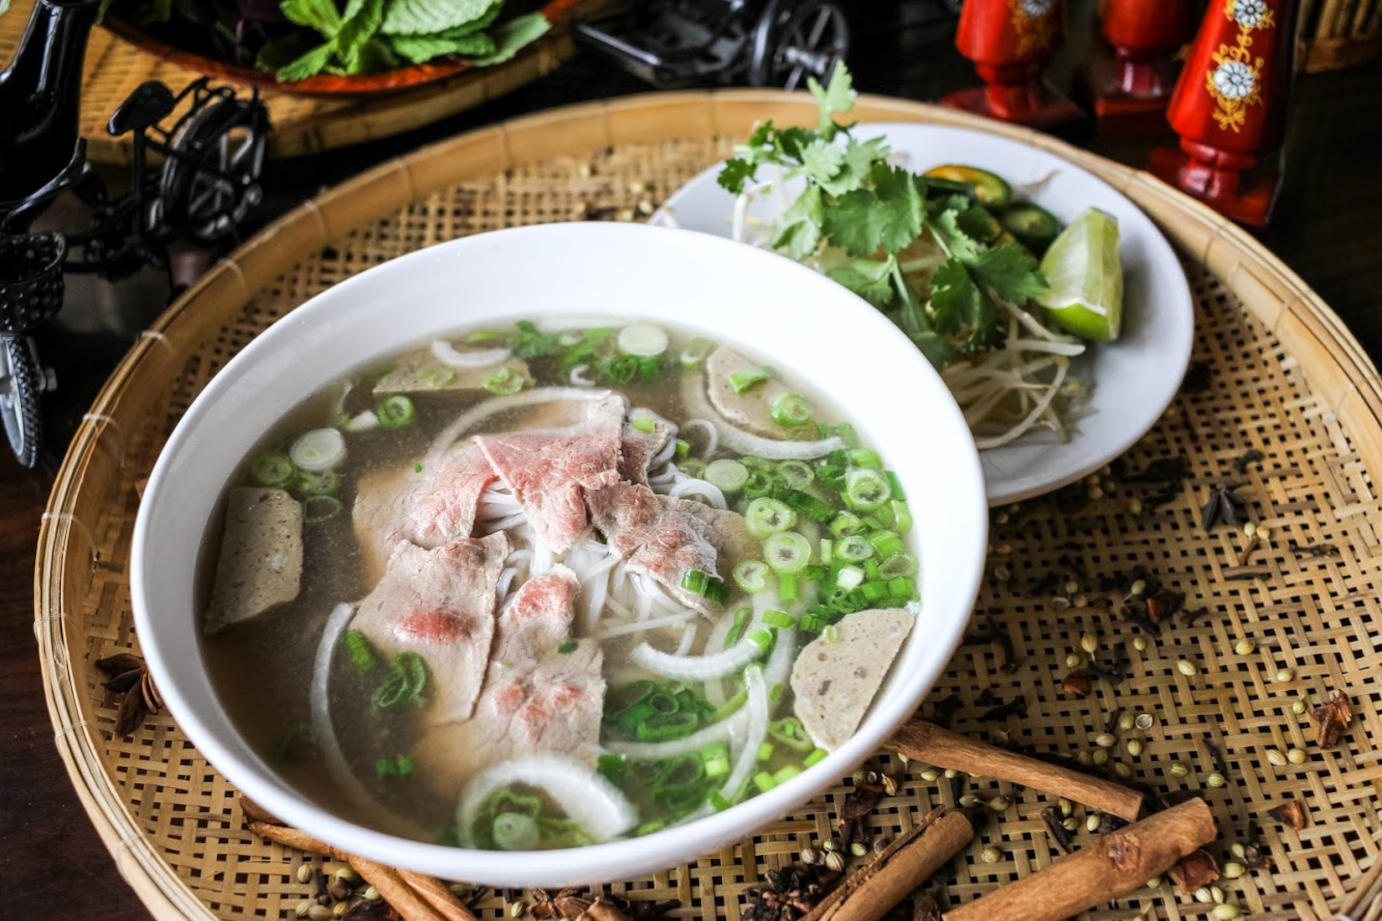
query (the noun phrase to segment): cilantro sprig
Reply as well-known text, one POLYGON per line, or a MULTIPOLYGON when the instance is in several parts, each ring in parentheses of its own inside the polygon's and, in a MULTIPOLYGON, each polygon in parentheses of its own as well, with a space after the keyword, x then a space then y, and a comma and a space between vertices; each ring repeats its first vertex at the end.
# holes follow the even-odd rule
POLYGON ((812 77, 807 84, 819 107, 817 128, 777 127, 771 120, 759 126, 719 173, 718 184, 737 195, 755 188, 760 167, 777 166, 785 178, 802 177, 806 186, 793 203, 773 219, 771 246, 797 260, 816 258, 830 276, 888 315, 938 369, 966 354, 1002 346, 1005 336, 1000 300, 1020 304, 1046 290, 1047 284, 1032 253, 1018 243, 985 244, 980 238, 987 216, 974 197, 956 193, 954 182, 932 180, 889 162, 891 151, 882 137, 861 141, 837 117, 852 112, 857 95, 846 65, 839 63, 824 86, 812 77), (943 258, 920 290, 902 269, 904 252, 926 234, 932 238, 943 258))

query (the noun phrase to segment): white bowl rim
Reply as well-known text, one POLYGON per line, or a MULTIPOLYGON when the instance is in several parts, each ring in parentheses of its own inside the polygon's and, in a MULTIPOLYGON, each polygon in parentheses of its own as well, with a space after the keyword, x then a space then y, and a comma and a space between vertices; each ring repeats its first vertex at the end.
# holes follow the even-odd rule
POLYGON ((337 816, 233 752, 171 680, 172 666, 164 655, 147 599, 153 579, 150 511, 164 489, 172 457, 184 444, 199 419, 242 370, 282 343, 292 329, 318 317, 375 272, 397 272, 443 252, 457 255, 492 243, 551 246, 572 232, 606 235, 609 247, 650 234, 673 235, 676 249, 723 250, 723 259, 762 263, 760 271, 808 275, 826 296, 855 303, 858 316, 850 319, 867 327, 870 335, 898 337, 916 355, 906 336, 864 301, 813 270, 778 255, 700 233, 641 224, 583 223, 532 225, 473 234, 409 252, 345 279, 289 311, 294 323, 277 322, 246 345, 208 383, 189 406, 165 444, 147 482, 132 535, 130 587, 134 620, 144 655, 171 715, 200 753, 237 788, 281 820, 345 850, 392 865, 493 886, 582 885, 635 876, 697 858, 756 831, 798 807, 849 773, 911 716, 959 646, 979 591, 986 553, 988 518, 980 461, 963 418, 934 369, 917 355, 914 380, 945 398, 934 407, 938 420, 963 441, 949 439, 954 467, 946 490, 969 496, 970 518, 959 531, 973 541, 962 557, 973 562, 968 571, 950 571, 946 578, 968 602, 963 611, 952 611, 950 622, 932 621, 929 646, 945 653, 933 673, 905 680, 909 690, 885 706, 876 701, 856 735, 814 767, 769 790, 719 813, 639 837, 580 847, 538 852, 484 851, 416 841, 373 830, 337 816), (545 864, 536 874, 523 865, 545 864))

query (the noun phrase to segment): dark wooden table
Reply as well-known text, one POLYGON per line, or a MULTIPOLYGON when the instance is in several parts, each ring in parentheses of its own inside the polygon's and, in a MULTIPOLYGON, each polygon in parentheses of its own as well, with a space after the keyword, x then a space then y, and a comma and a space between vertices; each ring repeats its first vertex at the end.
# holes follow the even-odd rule
MULTIPOLYGON (((32 622, 33 559, 37 532, 52 472, 27 473, 0 449, 0 721, 0 917, 120 920, 148 915, 122 880, 79 804, 55 750, 41 685, 32 622)), ((1297 81, 1290 114, 1287 179, 1275 224, 1261 238, 1336 309, 1374 358, 1382 348, 1382 64, 1301 78, 1297 81)), ((647 91, 647 87, 589 58, 578 58, 556 73, 497 102, 403 137, 270 167, 263 219, 370 165, 431 140, 494 121, 570 102, 647 91)), ((848 5, 854 14, 857 81, 862 90, 927 100, 970 82, 970 68, 949 46, 951 24, 926 24, 904 4, 864 0, 848 5)), ((70 430, 126 344, 118 331, 72 338, 67 347, 65 390, 49 400, 49 423, 58 436, 70 430)), ((1133 165, 1143 166, 1149 147, 1165 138, 1127 142, 1087 141, 1087 146, 1133 165)), ((1093 40, 1087 33, 1074 35, 1066 59, 1077 59, 1093 40)), ((1057 68, 1057 79, 1068 79, 1073 66, 1063 61, 1057 68)))

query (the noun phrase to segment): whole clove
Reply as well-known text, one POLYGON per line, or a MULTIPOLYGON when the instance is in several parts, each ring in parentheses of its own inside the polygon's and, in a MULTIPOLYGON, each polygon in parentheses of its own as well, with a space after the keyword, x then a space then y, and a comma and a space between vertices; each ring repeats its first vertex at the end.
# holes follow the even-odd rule
POLYGON ((947 727, 952 726, 955 714, 962 705, 962 700, 958 694, 952 693, 933 703, 933 710, 932 721, 947 727))
POLYGON ((980 721, 996 721, 1012 716, 1026 717, 1028 711, 1025 699, 1019 697, 1005 703, 1000 703, 985 710, 979 716, 980 721))
POLYGON ((1195 361, 1190 364, 1182 381, 1180 389, 1182 393, 1194 394, 1203 392, 1209 388, 1212 377, 1212 369, 1209 361, 1195 361))
POLYGON ((1063 854, 1069 854, 1072 849, 1072 840, 1070 834, 1063 825, 1063 817, 1058 807, 1052 805, 1044 808, 1040 815, 1046 827, 1058 850, 1063 854))
POLYGON ((846 849, 856 842, 866 841, 868 837, 866 828, 867 818, 882 800, 885 790, 880 784, 857 783, 846 796, 841 806, 839 817, 836 824, 836 831, 846 849))
POLYGON ((1338 555, 1339 551, 1337 546, 1331 543, 1302 544, 1291 538, 1288 542, 1288 550, 1298 557, 1304 557, 1317 558, 1338 555))
POLYGON ((1249 465, 1259 462, 1264 458, 1264 454, 1260 450, 1254 449, 1249 449, 1235 459, 1233 465, 1236 471, 1240 473, 1245 473, 1249 465))

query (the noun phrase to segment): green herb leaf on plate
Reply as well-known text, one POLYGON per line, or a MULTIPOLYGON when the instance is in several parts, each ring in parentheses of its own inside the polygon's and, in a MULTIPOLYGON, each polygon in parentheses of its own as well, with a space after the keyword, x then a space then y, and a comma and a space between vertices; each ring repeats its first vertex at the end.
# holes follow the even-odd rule
POLYGON ((550 30, 551 25, 541 13, 533 13, 527 15, 516 17, 498 25, 491 32, 496 47, 493 52, 475 59, 472 63, 478 67, 490 66, 505 62, 511 59, 526 46, 538 40, 550 30))
POLYGON ((389 35, 390 46, 393 52, 415 64, 424 63, 442 55, 453 54, 469 56, 491 54, 495 49, 495 42, 487 35, 482 32, 451 38, 440 35, 389 35))
POLYGON ((340 32, 342 20, 334 0, 282 0, 280 8, 285 17, 292 23, 314 29, 327 39, 333 38, 340 32))
POLYGON ((844 114, 852 111, 857 95, 852 85, 852 75, 842 60, 835 66, 827 83, 824 87, 813 77, 808 78, 808 89, 816 100, 820 111, 818 131, 827 140, 831 139, 843 128, 833 121, 833 114, 844 114))
POLYGON ((382 25, 382 31, 386 34, 428 35, 438 33, 476 21, 489 14, 492 7, 501 5, 502 0, 390 0, 382 25))
POLYGON ((886 309, 898 295, 893 285, 892 276, 895 260, 890 257, 885 260, 856 259, 827 270, 828 277, 843 285, 879 309, 886 309))
POLYGON ((325 69, 336 49, 336 41, 332 39, 314 48, 276 71, 275 76, 280 82, 295 82, 307 79, 320 73, 325 69))
POLYGON ((337 35, 337 54, 340 63, 347 73, 360 73, 360 50, 378 31, 383 20, 384 0, 351 0, 347 5, 346 16, 337 35))
POLYGON ((823 208, 821 190, 817 187, 808 187, 787 210, 777 217, 774 223, 773 247, 786 251, 791 258, 799 260, 814 252, 820 244, 822 234, 823 208))

